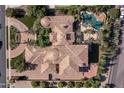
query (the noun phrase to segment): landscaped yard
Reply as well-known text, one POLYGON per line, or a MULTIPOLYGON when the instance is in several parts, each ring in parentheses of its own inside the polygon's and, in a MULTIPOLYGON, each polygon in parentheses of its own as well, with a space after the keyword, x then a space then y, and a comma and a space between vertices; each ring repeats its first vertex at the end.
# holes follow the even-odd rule
POLYGON ((27 16, 23 16, 25 17, 16 18, 25 24, 28 28, 32 28, 35 20, 36 20, 36 18, 27 16))
POLYGON ((45 47, 50 45, 49 37, 50 29, 39 28, 41 29, 37 30, 37 38, 36 45, 40 46, 41 47, 45 47))
POLYGON ((33 88, 49 88, 49 82, 43 81, 32 81, 31 84, 33 88))
POLYGON ((19 36, 18 38, 19 34, 17 35, 18 30, 14 27, 12 25, 10 28, 10 45, 11 49, 17 48, 16 47, 20 44, 16 42, 20 41, 19 40, 19 36))
POLYGON ((22 54, 12 59, 11 60, 11 67, 12 69, 16 69, 16 71, 21 72, 25 70, 25 57, 23 52, 22 54))

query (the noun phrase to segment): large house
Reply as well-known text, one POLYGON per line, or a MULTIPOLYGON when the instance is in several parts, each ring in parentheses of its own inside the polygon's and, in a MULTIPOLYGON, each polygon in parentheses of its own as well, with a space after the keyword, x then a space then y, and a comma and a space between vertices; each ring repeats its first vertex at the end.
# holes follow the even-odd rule
POLYGON ((79 80, 86 77, 89 78, 95 76, 97 72, 97 66, 95 65, 90 66, 88 63, 88 45, 76 45, 74 44, 75 40, 75 34, 73 31, 73 24, 74 20, 73 16, 45 16, 45 17, 41 19, 41 23, 43 27, 47 28, 51 28, 52 32, 50 34, 50 40, 52 44, 52 46, 46 49, 41 58, 40 56, 39 59, 36 59, 41 61, 41 78, 46 80, 79 80))

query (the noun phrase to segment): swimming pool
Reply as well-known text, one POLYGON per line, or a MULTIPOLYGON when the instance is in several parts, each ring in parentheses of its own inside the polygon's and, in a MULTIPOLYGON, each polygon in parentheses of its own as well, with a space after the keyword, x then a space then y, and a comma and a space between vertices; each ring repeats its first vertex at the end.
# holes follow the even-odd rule
POLYGON ((101 27, 101 22, 99 20, 98 22, 96 18, 93 14, 89 14, 85 12, 86 13, 82 13, 81 16, 81 18, 83 22, 84 23, 88 25, 90 25, 97 30, 101 27))

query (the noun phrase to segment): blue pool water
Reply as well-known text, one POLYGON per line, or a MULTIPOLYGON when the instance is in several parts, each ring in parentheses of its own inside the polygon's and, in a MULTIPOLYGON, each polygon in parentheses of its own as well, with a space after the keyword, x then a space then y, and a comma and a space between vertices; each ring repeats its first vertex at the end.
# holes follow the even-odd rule
POLYGON ((93 14, 83 13, 81 14, 81 18, 83 22, 83 23, 88 24, 89 24, 94 28, 97 30, 101 27, 101 22, 99 20, 98 22, 96 18, 93 14))

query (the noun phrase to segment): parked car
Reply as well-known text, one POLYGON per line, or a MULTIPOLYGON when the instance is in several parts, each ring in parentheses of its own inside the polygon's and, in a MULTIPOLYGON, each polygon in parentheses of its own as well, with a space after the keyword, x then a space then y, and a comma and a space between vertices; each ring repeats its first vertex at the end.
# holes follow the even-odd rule
POLYGON ((0 50, 2 46, 2 41, 0 41, 0 50))

